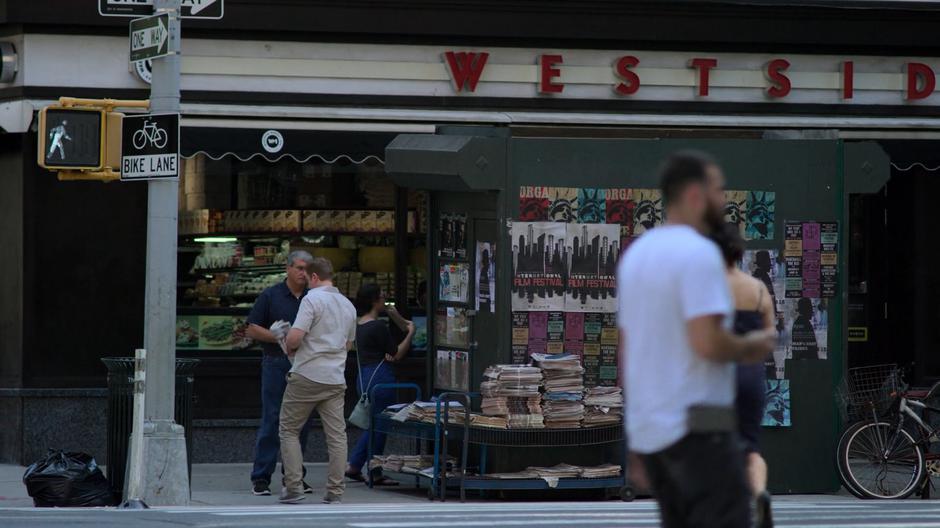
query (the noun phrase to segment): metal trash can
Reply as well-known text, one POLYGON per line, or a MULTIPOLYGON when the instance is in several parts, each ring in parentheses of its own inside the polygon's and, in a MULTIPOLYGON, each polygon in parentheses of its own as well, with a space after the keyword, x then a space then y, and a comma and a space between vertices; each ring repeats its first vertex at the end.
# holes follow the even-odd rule
MULTIPOLYGON (((123 493, 130 435, 132 431, 133 415, 133 384, 135 359, 131 357, 109 357, 102 359, 108 370, 107 459, 106 475, 116 496, 121 497, 123 493)), ((188 470, 191 482, 192 450, 192 414, 194 371, 199 359, 176 358, 175 406, 174 421, 185 428, 188 470)))

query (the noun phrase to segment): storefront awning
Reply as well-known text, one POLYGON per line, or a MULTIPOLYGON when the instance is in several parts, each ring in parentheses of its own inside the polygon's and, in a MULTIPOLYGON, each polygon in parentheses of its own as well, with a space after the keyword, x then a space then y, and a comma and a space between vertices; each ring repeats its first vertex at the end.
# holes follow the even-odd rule
POLYGON ((504 186, 506 170, 506 140, 502 138, 456 135, 430 135, 400 134, 386 147, 386 171, 397 185, 404 187, 446 191, 469 191, 500 190, 504 186))
POLYGON ((230 156, 242 161, 261 158, 273 162, 286 158, 302 163, 312 160, 316 160, 327 163, 348 162, 359 164, 370 162, 383 164, 385 147, 396 137, 396 132, 349 130, 308 130, 269 122, 257 127, 242 127, 221 126, 210 121, 203 126, 192 126, 184 120, 181 132, 181 153, 183 157, 190 158, 198 154, 205 155, 215 160, 230 156))

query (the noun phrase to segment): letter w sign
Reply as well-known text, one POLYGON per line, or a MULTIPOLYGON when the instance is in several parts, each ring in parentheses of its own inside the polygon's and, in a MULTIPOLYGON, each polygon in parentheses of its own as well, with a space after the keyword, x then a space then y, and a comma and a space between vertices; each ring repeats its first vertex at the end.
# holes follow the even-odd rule
POLYGON ((447 51, 444 55, 455 91, 459 92, 463 91, 465 86, 469 92, 475 91, 477 85, 488 58, 489 53, 483 52, 478 53, 472 52, 461 52, 447 51))

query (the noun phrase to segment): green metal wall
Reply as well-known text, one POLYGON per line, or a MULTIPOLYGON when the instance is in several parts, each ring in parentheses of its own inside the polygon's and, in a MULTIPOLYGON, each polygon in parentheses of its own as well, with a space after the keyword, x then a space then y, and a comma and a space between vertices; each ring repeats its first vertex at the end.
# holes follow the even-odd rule
MULTIPOLYGON (((509 223, 517 217, 520 185, 613 188, 657 188, 659 163, 672 151, 690 148, 703 150, 716 157, 724 168, 728 189, 772 191, 776 192, 775 229, 773 240, 748 242, 749 249, 783 249, 784 223, 788 220, 840 221, 840 289, 829 310, 828 359, 787 363, 786 375, 791 385, 791 427, 764 428, 763 445, 770 467, 770 487, 776 493, 812 493, 838 490, 839 484, 833 461, 839 426, 833 395, 835 384, 840 380, 845 365, 843 328, 847 253, 845 202, 847 189, 843 160, 849 159, 850 189, 861 184, 860 179, 887 173, 886 157, 875 144, 852 144, 848 157, 840 140, 685 139, 681 140, 511 137, 504 139, 507 151, 504 184, 499 192, 483 193, 437 191, 432 205, 432 227, 440 210, 469 213, 471 220, 475 217, 496 218, 499 232, 496 329, 489 325, 473 325, 474 341, 483 332, 497 335, 496 345, 479 348, 473 356, 471 389, 477 388, 483 367, 511 361, 510 288, 509 223), (852 171, 860 166, 864 176, 855 176, 852 171)), ((493 458, 494 470, 511 470, 528 463, 543 463, 571 458, 562 451, 549 450, 493 458)), ((432 270, 436 269, 436 259, 432 257, 432 270)), ((460 134, 459 128, 445 133, 460 134)))
MULTIPOLYGON (((591 187, 656 188, 659 163, 672 151, 687 148, 701 149, 715 156, 724 168, 728 189, 774 191, 776 195, 775 233, 772 241, 750 241, 750 249, 783 249, 783 229, 785 220, 843 221, 842 144, 837 141, 808 140, 655 140, 551 139, 531 139, 513 138, 510 143, 508 196, 516 196, 520 185, 591 187)), ((791 384, 791 428, 764 428, 763 442, 770 469, 770 486, 774 492, 824 492, 838 489, 838 480, 832 463, 838 427, 833 404, 834 371, 843 365, 842 298, 836 298, 830 307, 828 360, 788 362, 786 372, 791 384)), ((517 201, 511 205, 510 217, 518 217, 518 205, 517 201)))

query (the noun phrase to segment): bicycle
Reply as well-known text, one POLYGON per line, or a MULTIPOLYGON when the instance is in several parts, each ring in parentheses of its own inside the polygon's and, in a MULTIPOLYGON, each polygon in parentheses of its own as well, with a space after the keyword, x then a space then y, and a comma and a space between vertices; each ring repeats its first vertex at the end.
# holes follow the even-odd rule
POLYGON ((925 498, 929 494, 930 484, 928 475, 940 474, 940 453, 928 453, 930 445, 940 441, 940 426, 932 429, 916 410, 926 414, 940 412, 940 408, 931 407, 924 402, 940 394, 940 381, 928 389, 909 390, 904 385, 901 374, 896 365, 877 365, 850 369, 838 393, 844 418, 855 421, 841 436, 837 449, 837 465, 841 481, 850 493, 862 499, 905 499, 919 489, 925 498))
POLYGON ((133 133, 132 140, 133 144, 136 149, 140 150, 144 148, 147 141, 156 148, 161 149, 165 147, 168 139, 167 131, 158 127, 156 122, 151 120, 145 120, 143 128, 133 133))

